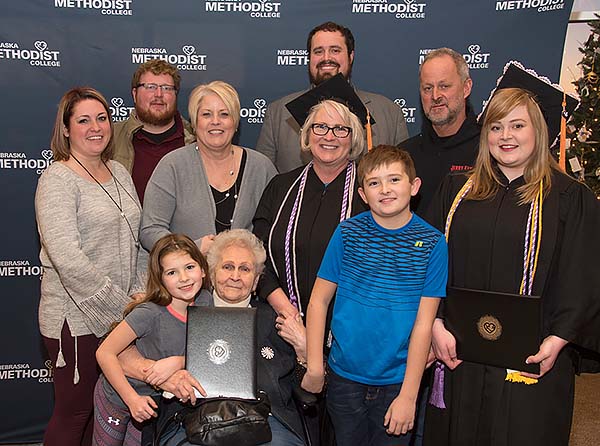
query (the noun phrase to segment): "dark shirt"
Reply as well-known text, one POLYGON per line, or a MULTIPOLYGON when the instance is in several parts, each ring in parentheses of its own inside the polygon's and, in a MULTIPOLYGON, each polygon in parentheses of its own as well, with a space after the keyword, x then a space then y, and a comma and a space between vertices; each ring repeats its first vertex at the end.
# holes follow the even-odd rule
POLYGON ((235 207, 238 197, 238 193, 240 189, 244 170, 246 164, 247 156, 246 150, 243 150, 238 175, 234 184, 227 190, 222 192, 210 186, 214 200, 216 209, 215 226, 217 234, 226 230, 231 229, 235 207))
POLYGON ((426 117, 423 117, 422 130, 420 134, 401 143, 398 147, 407 150, 410 154, 415 164, 417 175, 423 181, 418 194, 411 202, 411 209, 421 216, 423 216, 437 190, 440 183, 447 174, 470 170, 473 166, 477 155, 480 131, 480 127, 469 104, 467 104, 467 115, 466 119, 456 134, 446 137, 439 137, 426 117))
POLYGON ((144 193, 148 182, 156 166, 162 157, 168 153, 176 149, 184 146, 184 134, 183 125, 180 114, 176 113, 174 125, 166 131, 160 134, 152 134, 141 129, 136 132, 133 136, 133 144, 135 153, 132 174, 133 181, 141 203, 143 203, 144 193))

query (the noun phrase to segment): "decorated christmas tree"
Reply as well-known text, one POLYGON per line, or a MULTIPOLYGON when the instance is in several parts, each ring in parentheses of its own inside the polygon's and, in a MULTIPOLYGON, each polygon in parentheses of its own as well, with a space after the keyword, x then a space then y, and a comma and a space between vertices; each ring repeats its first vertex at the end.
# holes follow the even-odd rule
POLYGON ((574 113, 567 126, 567 136, 570 140, 570 146, 567 150, 567 170, 575 177, 583 181, 600 197, 600 63, 600 19, 588 22, 592 32, 583 47, 578 48, 583 55, 579 65, 582 71, 582 76, 573 82, 580 99, 580 106, 574 113))

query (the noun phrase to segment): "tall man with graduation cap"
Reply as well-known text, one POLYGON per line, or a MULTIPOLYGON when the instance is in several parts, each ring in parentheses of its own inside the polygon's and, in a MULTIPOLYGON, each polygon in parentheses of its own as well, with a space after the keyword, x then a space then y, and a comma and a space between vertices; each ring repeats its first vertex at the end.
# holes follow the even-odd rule
MULTIPOLYGON (((291 344, 306 343, 304 324, 304 314, 320 264, 330 239, 339 222, 366 210, 366 205, 361 200, 357 191, 355 160, 365 151, 365 132, 362 127, 366 122, 367 111, 354 90, 341 75, 337 75, 287 105, 291 115, 302 128, 300 137, 303 150, 311 154, 312 160, 308 165, 274 177, 265 190, 258 206, 253 223, 255 234, 263 240, 268 254, 264 272, 259 283, 259 295, 268 301, 279 315, 277 322, 280 336, 291 344), (293 332, 300 332, 302 336, 289 336, 293 332)), ((313 418, 313 439, 316 440, 319 420, 313 418)), ((330 438, 321 438, 321 444, 330 444, 330 438)), ((306 364, 306 358, 298 358, 299 364, 306 364)))
MULTIPOLYGON (((433 223, 446 232, 449 250, 449 291, 445 306, 450 307, 454 288, 462 288, 481 295, 475 302, 487 316, 493 304, 486 309, 486 301, 500 292, 515 296, 509 316, 519 317, 519 298, 528 301, 527 296, 541 296, 540 348, 517 360, 517 364, 539 364, 539 374, 506 369, 516 361, 512 358, 500 367, 498 361, 485 360, 486 347, 482 347, 481 356, 462 357, 460 344, 473 340, 455 338, 442 318, 435 320, 433 331, 433 345, 436 356, 445 366, 437 365, 425 425, 425 445, 498 446, 502 445, 563 446, 568 444, 573 406, 574 374, 581 362, 575 359, 582 353, 600 352, 600 280, 595 261, 600 248, 600 205, 590 190, 561 171, 548 149, 559 130, 561 114, 568 115, 576 107, 576 101, 568 97, 563 111, 563 94, 547 81, 536 76, 516 63, 510 63, 484 112, 478 156, 473 171, 467 175, 449 175, 432 203, 433 223)), ((538 321, 516 323, 508 319, 488 342, 506 344, 506 330, 524 332, 538 321)), ((476 330, 473 336, 490 337, 484 331, 476 330)), ((505 352, 516 351, 511 345, 503 345, 505 352)))
MULTIPOLYGON (((299 141, 300 124, 294 119, 284 105, 297 98, 308 90, 304 90, 290 94, 271 103, 266 110, 264 121, 255 149, 268 156, 281 174, 303 165, 310 161, 309 154, 301 152, 299 141)), ((326 22, 312 29, 308 35, 307 46, 309 57, 309 78, 312 87, 318 87, 323 81, 340 73, 346 80, 350 81, 354 56, 354 37, 349 29, 333 22, 326 22)), ((378 123, 372 127, 373 145, 384 144, 396 145, 409 137, 404 117, 401 108, 385 97, 378 94, 355 89, 357 95, 378 123)))

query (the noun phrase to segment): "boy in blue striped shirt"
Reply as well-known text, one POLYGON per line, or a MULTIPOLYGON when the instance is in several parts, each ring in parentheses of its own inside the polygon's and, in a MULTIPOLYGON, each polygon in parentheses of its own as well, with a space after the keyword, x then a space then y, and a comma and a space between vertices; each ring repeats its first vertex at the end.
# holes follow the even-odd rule
POLYGON ((321 391, 324 385, 323 342, 328 307, 335 296, 331 328, 332 342, 328 362, 327 387, 327 407, 333 423, 338 445, 408 445, 414 421, 415 407, 419 386, 430 348, 432 326, 440 299, 445 297, 447 277, 447 247, 443 234, 410 211, 410 199, 418 192, 420 182, 409 154, 393 146, 378 146, 362 158, 358 168, 359 194, 371 209, 339 224, 331 239, 324 257, 311 295, 307 316, 307 336, 308 364, 302 387, 314 393, 321 391))

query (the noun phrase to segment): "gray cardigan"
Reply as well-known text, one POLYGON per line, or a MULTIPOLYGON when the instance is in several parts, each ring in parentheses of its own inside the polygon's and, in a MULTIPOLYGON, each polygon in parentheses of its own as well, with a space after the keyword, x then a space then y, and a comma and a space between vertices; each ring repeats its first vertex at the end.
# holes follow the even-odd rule
MULTIPOLYGON (((40 258, 43 269, 39 310, 40 333, 49 338, 59 339, 65 319, 73 336, 93 334, 101 338, 107 331, 112 322, 121 320, 124 307, 131 301, 129 295, 144 291, 147 253, 137 248, 131 232, 119 210, 98 184, 85 180, 62 163, 56 161, 40 176, 35 198, 35 208, 41 244, 40 258)), ((117 162, 113 161, 109 163, 115 177, 128 193, 119 187, 122 209, 135 233, 139 227, 141 212, 139 203, 131 178, 125 168, 117 162)), ((112 180, 102 184, 118 203, 118 193, 112 180)))
MULTIPOLYGON (((201 157, 194 143, 169 153, 163 157, 155 169, 148 183, 144 197, 142 223, 140 233, 141 243, 149 251, 157 240, 168 233, 183 233, 198 243, 203 236, 216 233, 215 223, 216 207, 201 157)), ((277 172, 270 160, 265 156, 253 150, 244 149, 248 155, 233 216, 232 228, 244 228, 252 231, 252 220, 263 191, 270 180, 277 172)))

